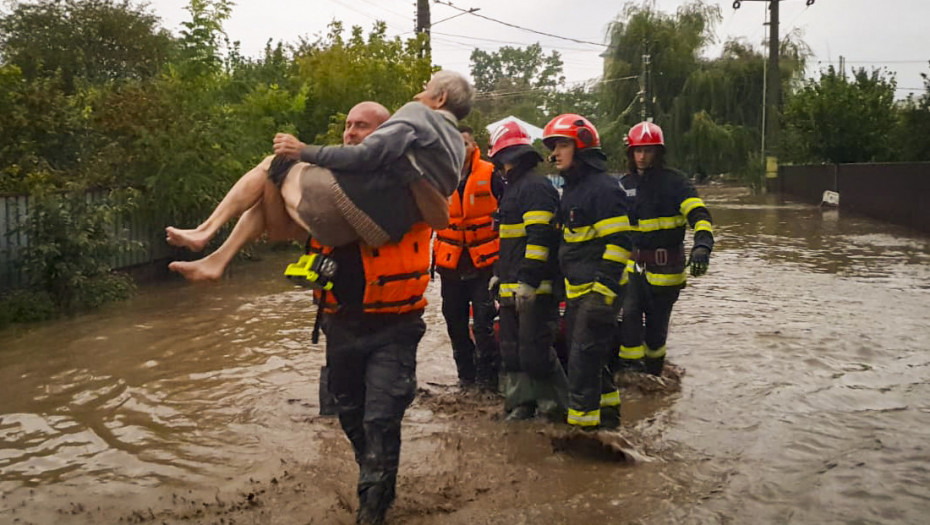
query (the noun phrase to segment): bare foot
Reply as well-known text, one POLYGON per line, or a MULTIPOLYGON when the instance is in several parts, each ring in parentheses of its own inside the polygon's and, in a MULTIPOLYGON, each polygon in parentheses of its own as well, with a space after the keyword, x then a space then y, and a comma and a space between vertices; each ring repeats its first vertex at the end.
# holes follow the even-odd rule
POLYGON ((197 229, 180 229, 168 226, 166 229, 166 240, 168 244, 175 246, 186 248, 194 252, 198 252, 202 251, 209 241, 212 236, 206 232, 201 231, 197 229))
POLYGON ((169 264, 169 270, 179 273, 186 279, 192 282, 211 281, 216 281, 222 276, 224 268, 211 263, 205 259, 195 261, 176 261, 169 264))

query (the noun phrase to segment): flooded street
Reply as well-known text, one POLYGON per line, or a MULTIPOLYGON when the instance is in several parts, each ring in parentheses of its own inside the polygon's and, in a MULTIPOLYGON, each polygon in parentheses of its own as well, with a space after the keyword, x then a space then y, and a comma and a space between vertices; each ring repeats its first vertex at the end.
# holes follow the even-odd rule
MULTIPOLYGON (((498 401, 459 392, 439 303, 438 282, 431 284, 426 333, 417 357, 420 394, 406 415, 397 501, 388 523, 439 524, 620 523, 927 523, 930 495, 930 238, 887 224, 732 188, 700 188, 715 221, 717 244, 707 276, 690 280, 673 313, 668 359, 685 371, 679 389, 647 381, 624 388, 622 435, 645 460, 631 465, 553 449, 553 426, 540 422, 503 424, 498 401)), ((318 417, 317 383, 324 358, 322 346, 309 344, 314 314, 307 291, 293 288, 281 275, 294 252, 269 252, 261 262, 239 262, 221 283, 198 287, 175 281, 141 288, 135 299, 89 315, 0 333, 0 523, 354 523, 356 469, 349 444, 334 419, 318 417)))

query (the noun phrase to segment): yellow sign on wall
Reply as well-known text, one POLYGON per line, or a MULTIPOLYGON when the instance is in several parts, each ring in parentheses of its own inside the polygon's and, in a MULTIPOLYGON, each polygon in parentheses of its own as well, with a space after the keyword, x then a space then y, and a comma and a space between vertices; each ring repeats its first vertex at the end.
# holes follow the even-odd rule
POLYGON ((777 178, 778 166, 778 162, 777 157, 773 156, 766 156, 766 178, 772 179, 777 178))

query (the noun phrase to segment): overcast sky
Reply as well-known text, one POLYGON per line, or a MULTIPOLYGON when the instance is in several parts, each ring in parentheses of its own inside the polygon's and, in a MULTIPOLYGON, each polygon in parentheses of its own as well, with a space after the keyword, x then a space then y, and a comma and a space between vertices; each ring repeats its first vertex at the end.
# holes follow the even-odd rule
MULTIPOLYGON (((930 0, 817 0, 809 8, 804 0, 781 0, 781 35, 798 28, 814 54, 808 74, 813 75, 830 64, 838 65, 840 55, 846 58, 847 67, 882 67, 897 73, 899 98, 924 91, 920 72, 930 73, 930 0)), ((416 0, 238 0, 225 27, 230 39, 240 41, 245 55, 258 56, 268 39, 296 42, 301 35, 313 39, 324 32, 328 23, 334 19, 343 21, 346 26, 357 25, 369 30, 376 19, 386 21, 390 35, 411 35, 414 25, 416 0)), ((546 51, 557 50, 562 54, 566 79, 571 83, 595 78, 601 75, 603 46, 578 43, 516 29, 470 15, 463 15, 447 21, 441 21, 460 12, 448 6, 430 2, 433 31, 433 61, 442 67, 468 73, 470 52, 476 47, 490 51, 505 45, 524 46, 539 42, 546 51)), ((614 0, 452 0, 452 4, 465 9, 478 8, 477 14, 538 31, 590 42, 603 43, 609 23, 615 19, 626 2, 614 0)), ((729 38, 740 37, 759 47, 767 36, 765 21, 767 1, 744 0, 740 9, 734 11, 731 0, 704 0, 720 6, 723 18, 716 28, 718 43, 707 52, 711 56, 719 55, 722 42, 729 38)), ((150 0, 151 10, 162 19, 164 27, 177 33, 181 22, 188 19, 187 0, 150 0)), ((686 0, 655 0, 656 8, 666 12, 675 12, 686 0)))

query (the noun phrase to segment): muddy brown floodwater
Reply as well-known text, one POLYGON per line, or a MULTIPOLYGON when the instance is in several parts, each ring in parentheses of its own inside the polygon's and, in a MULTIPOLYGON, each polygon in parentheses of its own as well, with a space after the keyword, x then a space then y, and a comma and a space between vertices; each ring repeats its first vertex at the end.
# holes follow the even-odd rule
MULTIPOLYGON (((706 187, 701 190, 715 218, 718 243, 708 275, 692 281, 675 308, 669 343, 670 358, 684 375, 657 382, 634 378, 624 385, 622 442, 641 460, 631 464, 559 441, 559 429, 542 422, 504 424, 498 400, 459 392, 434 282, 418 362, 420 394, 405 418, 398 501, 387 517, 394 524, 662 523, 927 523, 930 501, 930 239, 893 226, 816 207, 755 196, 739 188, 706 187)), ((210 287, 171 282, 143 288, 133 300, 90 315, 0 333, 0 523, 353 523, 357 472, 348 444, 334 420, 316 416, 321 347, 309 344, 313 316, 308 293, 291 287, 280 275, 292 254, 270 252, 263 261, 237 264, 227 279, 210 287)))

